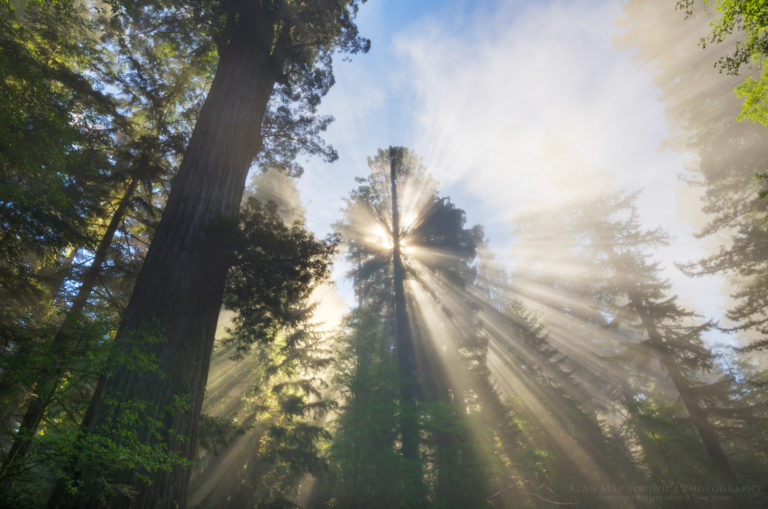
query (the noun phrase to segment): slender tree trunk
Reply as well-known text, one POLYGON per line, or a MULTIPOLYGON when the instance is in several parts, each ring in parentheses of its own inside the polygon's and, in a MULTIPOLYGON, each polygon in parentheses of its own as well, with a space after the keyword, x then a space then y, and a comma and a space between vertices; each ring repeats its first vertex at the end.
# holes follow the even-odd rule
POLYGON ((73 336, 73 330, 94 288, 118 227, 123 218, 139 182, 133 178, 129 183, 124 194, 111 218, 107 228, 98 245, 91 264, 83 275, 80 287, 70 306, 67 316, 53 339, 54 365, 50 371, 43 372, 34 383, 32 391, 34 395, 28 405, 12 444, 0 470, 0 478, 13 473, 14 468, 21 465, 28 452, 34 436, 37 431, 71 358, 78 353, 77 341, 73 336))
POLYGON ((637 295, 629 294, 629 299, 639 316, 642 324, 649 338, 649 344, 657 351, 661 363, 669 375, 684 404, 694 426, 697 430, 715 468, 727 479, 732 480, 735 476, 728 459, 723 450, 716 432, 708 420, 703 409, 699 405, 698 397, 694 394, 688 382, 679 367, 670 356, 668 349, 654 323, 637 295))
POLYGON ((400 423, 402 439, 402 453, 405 458, 418 460, 419 435, 417 405, 418 395, 418 387, 416 373, 415 351, 407 313, 404 286, 404 269, 401 256, 400 243, 399 218, 397 191, 397 171, 401 157, 401 149, 390 147, 389 151, 390 157, 392 212, 393 258, 393 273, 395 328, 401 399, 401 408, 400 423))
MULTIPOLYGON (((4 395, 3 404, 0 408, 0 425, 12 429, 18 425, 18 417, 23 411, 27 396, 26 387, 22 387, 16 374, 15 370, 0 372, 0 394, 4 395)), ((56 298, 60 295, 63 284, 69 274, 78 250, 73 246, 63 259, 56 271, 56 278, 50 285, 54 290, 48 302, 37 304, 35 314, 44 314, 55 305, 56 298)), ((29 340, 11 342, 9 337, 4 335, 2 343, 6 355, 20 361, 19 365, 24 365, 28 356, 39 344, 29 340)), ((6 465, 11 454, 7 454, 0 465, 0 479, 4 478, 7 473, 6 465)))
MULTIPOLYGON (((113 372, 102 379, 84 423, 85 431, 99 434, 117 425, 131 411, 130 404, 137 401, 146 406, 141 412, 137 439, 144 444, 156 445, 191 461, 195 457, 197 426, 202 406, 218 314, 220 309, 226 273, 231 262, 231 236, 235 228, 248 169, 261 147, 260 126, 276 79, 268 58, 274 26, 263 13, 242 12, 225 51, 221 50, 216 76, 199 117, 170 196, 132 295, 116 340, 118 349, 134 347, 156 356, 159 372, 133 369, 118 358, 113 372), (138 341, 149 333, 149 341, 138 341)), ((190 469, 189 465, 173 464, 169 469, 144 472, 150 483, 142 480, 134 469, 107 475, 110 482, 125 484, 136 490, 136 496, 108 502, 110 507, 178 508, 186 506, 190 469)), ((49 503, 55 507, 87 507, 94 503, 85 492, 61 502, 64 491, 61 483, 49 503)), ((79 463, 76 469, 83 481, 104 474, 79 463)), ((242 9, 259 10, 255 1, 242 9)))

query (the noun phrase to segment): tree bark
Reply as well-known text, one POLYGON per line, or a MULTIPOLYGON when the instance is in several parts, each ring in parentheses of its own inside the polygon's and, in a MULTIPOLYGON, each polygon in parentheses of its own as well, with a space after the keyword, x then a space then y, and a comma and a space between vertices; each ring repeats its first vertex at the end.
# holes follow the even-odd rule
POLYGON ((418 391, 416 372, 415 351, 407 313, 404 289, 404 277, 405 273, 401 257, 398 202, 397 193, 397 171, 401 156, 401 150, 391 146, 389 150, 390 164, 392 211, 393 259, 393 281, 396 343, 401 397, 400 422, 402 444, 401 449, 404 458, 418 460, 419 436, 417 407, 418 391))
MULTIPOLYGON (((131 409, 120 404, 138 401, 147 405, 140 415, 139 442, 163 446, 191 461, 195 457, 197 431, 226 273, 231 262, 231 235, 234 230, 248 170, 261 147, 261 123, 276 80, 269 54, 273 28, 267 16, 247 12, 241 13, 226 48, 221 50, 218 68, 172 189, 169 199, 130 300, 116 340, 118 348, 134 345, 155 356, 160 372, 133 369, 118 362, 112 373, 102 378, 83 425, 87 433, 104 433, 131 409), (143 344, 138 339, 147 333, 158 336, 143 344)), ((126 484, 137 491, 134 496, 109 501, 109 507, 137 507, 174 508, 187 506, 190 466, 174 463, 169 469, 144 472, 150 482, 144 482, 133 469, 107 475, 110 482, 126 484)), ((90 507, 95 502, 85 492, 67 500, 55 499, 64 496, 60 485, 49 503, 55 507, 90 507)), ((88 466, 80 464, 76 470, 82 479, 103 473, 89 471, 88 466)), ((256 2, 243 9, 259 9, 256 2)))
POLYGON ((32 386, 33 397, 29 402, 12 444, 0 470, 0 477, 12 474, 14 469, 19 466, 26 456, 37 431, 71 358, 79 351, 77 342, 72 336, 72 329, 85 307, 95 285, 118 227, 124 216, 138 184, 138 180, 132 179, 111 218, 107 228, 98 245, 91 264, 82 277, 80 287, 70 306, 67 316, 54 337, 52 346, 55 357, 52 369, 41 374, 32 386))
POLYGON ((629 293, 630 301, 635 309, 648 336, 648 341, 651 346, 658 354, 660 362, 667 372, 680 396, 693 424, 696 429, 715 468, 728 480, 733 480, 735 476, 728 459, 724 452, 714 429, 707 419, 704 410, 699 406, 698 397, 694 394, 688 382, 680 369, 671 357, 666 345, 651 318, 640 301, 639 296, 629 293))

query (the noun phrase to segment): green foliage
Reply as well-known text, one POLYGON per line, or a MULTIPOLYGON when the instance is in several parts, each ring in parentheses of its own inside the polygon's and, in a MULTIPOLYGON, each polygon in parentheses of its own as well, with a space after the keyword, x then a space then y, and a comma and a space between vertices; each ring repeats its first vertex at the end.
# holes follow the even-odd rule
POLYGON ((111 144, 109 137, 110 117, 114 112, 113 105, 78 72, 83 54, 81 45, 93 44, 87 23, 71 4, 61 3, 51 10, 31 7, 26 9, 21 19, 3 15, 0 24, 0 182, 0 292, 3 316, 14 303, 28 306, 30 298, 38 299, 53 271, 44 269, 55 266, 57 258, 66 246, 89 243, 91 222, 103 213, 103 202, 115 180, 109 159, 111 144))
MULTIPOLYGON (((400 151, 397 178, 401 204, 401 245, 423 250, 419 262, 432 271, 437 272, 459 285, 474 278, 471 264, 483 242, 483 228, 479 225, 467 227, 465 212, 454 205, 448 197, 439 195, 436 184, 417 155, 407 148, 395 147, 400 151)), ((356 294, 364 300, 369 298, 372 304, 384 305, 388 299, 391 283, 391 249, 382 243, 378 235, 391 236, 392 212, 390 177, 390 155, 388 150, 381 149, 367 161, 371 172, 366 178, 356 178, 357 187, 351 191, 343 211, 345 217, 334 226, 343 239, 348 251, 348 259, 355 267, 348 275, 354 278, 356 294)), ((406 267, 406 272, 414 272, 406 267)))
MULTIPOLYGON (((203 292, 203 287, 222 285, 229 261, 228 238, 215 227, 230 226, 239 203, 240 191, 247 168, 263 148, 269 149, 269 138, 262 137, 262 128, 271 119, 274 125, 288 124, 300 150, 320 151, 324 148, 314 137, 328 122, 315 116, 316 107, 333 82, 331 54, 337 50, 352 52, 367 50, 367 42, 359 37, 353 20, 357 2, 195 2, 159 1, 111 2, 118 21, 126 25, 125 32, 152 42, 134 44, 152 56, 142 61, 154 62, 155 57, 174 55, 179 63, 191 57, 193 61, 210 62, 213 48, 218 54, 218 70, 247 69, 244 80, 215 78, 211 90, 213 99, 232 105, 235 97, 250 108, 242 114, 251 120, 244 136, 235 136, 234 157, 220 155, 226 160, 195 160, 207 142, 205 133, 191 138, 173 196, 185 196, 164 212, 166 229, 154 236, 150 253, 164 250, 163 246, 173 244, 169 232, 188 231, 187 255, 179 258, 188 265, 169 263, 167 257, 148 257, 126 312, 127 318, 116 340, 122 344, 130 341, 131 330, 156 317, 168 327, 169 343, 154 349, 162 366, 179 374, 160 380, 122 365, 107 381, 121 388, 126 402, 138 395, 165 402, 177 392, 192 390, 193 405, 185 416, 168 420, 165 425, 193 432, 187 444, 170 444, 191 454, 197 418, 203 398, 202 389, 211 350, 214 313, 221 304, 219 292, 203 292), (218 282, 199 277, 188 291, 180 291, 178 284, 167 284, 162 293, 155 291, 156 281, 148 281, 155 268, 175 282, 185 277, 184 270, 199 275, 208 270, 218 282), (202 292, 195 304, 202 312, 202 329, 195 328, 167 311, 173 306, 184 308, 183 301, 197 299, 198 291, 202 292), (211 178, 202 167, 225 168, 234 159, 234 180, 211 178), (190 190, 202 190, 195 199, 199 214, 178 213, 190 190), (187 378, 187 368, 197 379, 187 378), (271 114, 262 118, 266 108, 271 114)), ((235 305, 240 317, 255 316, 240 323, 238 340, 243 345, 275 337, 274 321, 301 311, 282 308, 274 300, 261 309, 254 299, 235 305)), ((173 83, 147 80, 131 60, 131 75, 144 91, 164 90, 173 83)), ((103 395, 97 393, 90 428, 98 428, 108 411, 103 395)), ((270 295, 267 286, 263 298, 301 298, 301 292, 290 294, 296 286, 284 285, 270 295)), ((213 116, 207 116, 198 133, 221 128, 213 116)), ((276 279, 259 282, 281 284, 279 270, 289 270, 285 263, 273 273, 263 273, 276 279)), ((179 484, 168 485, 174 500, 186 498, 179 484)), ((131 48, 129 36, 118 40, 116 45, 131 48)), ((152 443, 151 434, 144 428, 140 439, 152 443)), ((186 477, 186 471, 175 467, 173 476, 186 477)), ((297 151, 283 150, 279 152, 293 158, 297 151)), ((152 492, 139 478, 132 481, 152 492)), ((156 96, 146 93, 151 104, 156 96)), ((247 277, 258 278, 262 275, 250 273, 247 277)), ((236 288, 247 293, 249 286, 236 288)))
POLYGON ((679 405, 659 403, 667 398, 661 397, 639 397, 624 403, 631 417, 627 423, 633 430, 643 451, 640 461, 648 470, 652 482, 664 483, 684 480, 688 482, 704 482, 714 477, 715 473, 707 466, 708 462, 703 450, 697 443, 699 439, 692 427, 683 425, 684 409, 679 405))
POLYGON ((768 126, 768 66, 763 69, 759 79, 755 79, 751 77, 747 77, 743 84, 736 87, 735 91, 738 96, 742 98, 744 102, 740 113, 737 117, 738 120, 748 120, 768 126))
POLYGON ((418 502, 421 489, 420 466, 401 456, 395 448, 398 431, 398 372, 379 330, 378 318, 367 310, 357 310, 348 318, 343 334, 338 338, 339 350, 335 384, 339 389, 344 402, 336 422, 333 439, 328 450, 330 469, 320 480, 320 493, 314 494, 329 507, 414 507, 418 502))
POLYGON ((299 304, 305 301, 316 285, 327 278, 330 260, 336 248, 337 239, 333 237, 320 242, 298 222, 290 226, 285 225, 277 210, 277 205, 271 202, 264 205, 254 197, 249 197, 243 206, 240 223, 240 238, 236 241, 235 259, 227 279, 224 302, 226 308, 237 312, 232 336, 229 341, 237 343, 237 355, 247 352, 254 343, 272 341, 280 330, 293 327, 305 320, 306 312, 299 304))
MULTIPOLYGON (((184 410, 189 404, 182 401, 176 402, 165 408, 156 408, 144 400, 123 401, 107 396, 106 400, 110 410, 116 417, 103 427, 88 434, 80 432, 73 436, 63 436, 62 448, 67 448, 62 452, 74 455, 91 475, 73 478, 67 464, 55 471, 57 478, 65 482, 67 492, 73 494, 77 493, 102 505, 107 505, 116 499, 133 495, 133 490, 129 484, 115 483, 110 474, 116 472, 130 472, 146 482, 150 482, 152 473, 159 470, 168 471, 178 465, 189 465, 189 461, 168 446, 163 439, 166 432, 165 417, 184 410), (157 441, 152 443, 141 440, 142 433, 148 432, 157 441)), ((176 440, 185 440, 185 437, 175 437, 176 440)))
MULTIPOLYGON (((118 16, 139 30, 149 30, 154 47, 164 48, 175 57, 214 55, 224 57, 245 45, 262 48, 264 44, 258 37, 272 33, 271 47, 266 48, 277 85, 262 122, 261 133, 263 139, 256 158, 256 164, 263 168, 277 167, 298 177, 303 170, 296 158, 301 153, 317 154, 330 162, 338 158, 336 151, 324 143, 320 136, 333 119, 317 114, 317 106, 334 82, 331 61, 332 52, 339 51, 351 54, 368 51, 371 42, 359 36, 354 20, 359 6, 357 1, 326 1, 307 4, 278 0, 251 4, 226 0, 215 1, 143 0, 139 2, 114 0, 110 3, 118 16)), ((212 66, 216 62, 206 56, 212 66)))
POLYGON ((193 499, 203 507, 240 507, 244 505, 265 507, 294 500, 299 483, 307 473, 319 475, 326 467, 320 445, 329 436, 326 427, 321 425, 324 417, 336 404, 323 393, 326 385, 320 375, 332 361, 318 334, 305 326, 295 326, 289 330, 283 329, 271 342, 262 344, 247 355, 240 354, 237 361, 232 360, 233 345, 223 345, 214 358, 213 371, 225 373, 236 363, 238 374, 222 375, 223 392, 210 387, 204 410, 211 416, 203 419, 204 427, 200 432, 203 451, 195 478, 201 484, 193 492, 193 499), (217 478, 223 474, 222 481, 211 487, 206 486, 207 477, 217 478))
POLYGON ((128 340, 123 343, 112 345, 112 352, 106 372, 110 373, 118 369, 127 369, 132 371, 152 373, 159 377, 163 375, 152 347, 167 342, 163 332, 157 324, 149 324, 140 330, 131 332, 128 340))
POLYGON ((426 169, 412 152, 398 147, 380 151, 369 160, 370 176, 357 179, 358 185, 347 200, 344 219, 335 225, 349 247, 348 258, 356 267, 350 272, 360 304, 348 322, 337 383, 345 404, 337 420, 333 444, 329 450, 331 469, 328 476, 321 479, 318 498, 327 506, 466 507, 505 506, 514 503, 525 507, 527 482, 538 487, 548 473, 537 476, 532 465, 548 453, 535 454, 536 445, 544 446, 548 439, 538 435, 535 446, 520 430, 521 423, 536 430, 535 422, 513 414, 491 382, 486 357, 489 336, 479 313, 486 311, 477 296, 475 258, 482 243, 482 227, 466 228, 465 213, 439 194, 426 169), (421 387, 415 417, 405 414, 407 406, 403 404, 393 335, 392 248, 386 241, 392 224, 391 159, 397 156, 395 176, 401 208, 401 246, 407 246, 403 259, 408 279, 433 301, 440 320, 446 324, 445 335, 419 322, 419 312, 410 314, 421 387), (400 454, 403 418, 418 422, 420 451, 415 461, 400 454))
POLYGON ((78 347, 85 353, 74 358, 60 378, 55 388, 55 397, 51 398, 45 418, 33 435, 26 431, 20 436, 18 415, 22 415, 32 398, 46 397, 29 391, 41 373, 47 374, 56 369, 58 360, 55 348, 51 344, 58 327, 26 328, 25 332, 33 335, 27 348, 12 356, 8 355, 0 357, 0 367, 3 376, 0 380, 0 403, 3 413, 0 441, 6 445, 19 438, 29 439, 31 443, 27 456, 12 464, 6 464, 7 445, 4 449, 2 472, 0 476, 0 505, 14 507, 33 507, 43 505, 56 475, 68 458, 78 438, 80 420, 86 407, 98 375, 105 365, 109 350, 107 346, 114 334, 116 323, 103 315, 95 319, 80 319, 71 323, 71 331, 78 339, 78 347))
MULTIPOLYGON (((10 376, 14 371, 4 370, 2 384, 8 391, 6 413, 19 415, 8 423, 11 430, 16 423, 27 422, 11 442, 12 451, 23 441, 36 440, 36 429, 57 415, 49 406, 62 398, 71 415, 80 415, 93 384, 94 375, 104 362, 93 362, 113 339, 108 333, 97 342, 88 342, 80 326, 114 320, 125 304, 142 260, 147 236, 151 234, 156 205, 157 178, 172 171, 174 151, 184 150, 172 141, 189 128, 177 120, 196 108, 189 98, 189 77, 169 72, 168 59, 153 58, 154 52, 141 50, 140 44, 117 44, 127 36, 117 20, 106 20, 104 9, 89 9, 75 2, 31 3, 2 21, 3 57, 0 61, 5 93, 0 108, 4 145, 0 166, 7 177, 0 189, 3 245, 0 264, 0 322, 5 350, 0 361, 7 365, 30 362, 24 376, 10 376), (72 400, 63 383, 73 373, 81 373, 83 393, 72 400), (155 85, 164 79, 175 80, 171 92, 155 85), (160 133, 156 144, 149 133, 160 133), (79 372, 90 361, 89 372, 79 372), (101 91, 109 85, 109 96, 101 91), (148 67, 154 72, 146 78, 148 67)), ((14 461, 23 461, 24 447, 14 454, 14 461)), ((141 353, 132 362, 153 362, 141 353)))
MULTIPOLYGON (((733 291, 728 326, 741 333, 739 341, 753 341, 756 347, 767 345, 763 337, 768 328, 766 280, 768 225, 766 221, 765 180, 760 177, 766 167, 765 130, 762 125, 734 121, 742 106, 737 95, 728 93, 734 79, 714 79, 710 59, 690 49, 697 43, 697 34, 711 30, 709 17, 701 2, 683 2, 682 6, 693 10, 694 16, 686 22, 695 26, 679 27, 680 21, 664 15, 664 11, 643 1, 631 1, 627 8, 627 40, 640 50, 640 56, 662 94, 671 128, 669 142, 681 151, 697 155, 697 162, 688 168, 685 180, 699 192, 707 222, 696 234, 719 247, 705 258, 679 266, 687 275, 700 276, 717 274, 727 279, 733 291)), ((740 20, 723 17, 735 22, 733 34, 724 33, 729 42, 720 52, 736 58, 734 47, 746 48, 737 29, 740 20)), ((736 15, 743 8, 745 17, 754 15, 757 23, 760 19, 760 12, 748 9, 760 2, 721 2, 736 15)), ((742 51, 743 65, 751 63, 751 54, 742 51)))
MULTIPOLYGON (((136 398, 126 401, 120 399, 107 390, 103 397, 106 404, 107 417, 103 425, 87 433, 79 428, 73 436, 65 437, 63 444, 68 444, 67 463, 56 472, 58 478, 65 482, 67 491, 72 494, 76 493, 100 504, 107 504, 116 497, 130 496, 133 490, 128 483, 114 482, 113 473, 128 472, 149 483, 153 472, 160 470, 167 471, 177 465, 186 465, 189 461, 180 455, 168 445, 168 432, 165 422, 174 416, 188 410, 190 403, 187 395, 176 395, 166 404, 158 404, 149 400, 136 398), (71 462, 79 462, 91 474, 86 476, 73 475, 70 466, 71 462), (142 440, 141 436, 149 436, 151 440, 142 440)), ((116 369, 126 369, 141 373, 151 373, 161 378, 162 372, 155 356, 151 354, 152 346, 166 342, 163 333, 154 326, 148 326, 132 334, 131 341, 117 345, 113 344, 106 369, 99 371, 107 373, 116 369)), ((187 437, 175 436, 172 440, 185 441, 187 437)))
POLYGON ((660 266, 651 260, 651 248, 667 241, 661 230, 644 230, 640 225, 634 203, 636 196, 610 193, 552 220, 550 229, 560 243, 559 250, 571 253, 574 276, 569 277, 574 292, 568 301, 577 302, 575 291, 585 291, 592 300, 589 311, 600 310, 590 335, 602 339, 597 343, 612 361, 626 365, 627 378, 610 380, 631 416, 625 422, 631 432, 624 434, 625 450, 630 450, 651 482, 694 483, 715 482, 729 477, 747 480, 742 475, 756 465, 745 468, 740 450, 757 439, 749 430, 762 412, 761 404, 749 405, 738 389, 746 372, 738 370, 725 371, 723 367, 734 364, 717 357, 703 340, 703 334, 713 326, 678 304, 677 299, 668 295, 669 283, 659 278, 660 266))
MULTIPOLYGON (((310 292, 326 278, 339 237, 319 241, 272 202, 248 197, 231 240, 235 248, 223 304, 235 313, 227 339, 217 348, 200 433, 201 460, 196 464, 195 504, 205 507, 296 507, 309 476, 318 482, 308 502, 327 507, 523 507, 573 503, 561 487, 585 481, 581 462, 588 459, 624 479, 708 483, 713 475, 695 430, 655 363, 662 357, 677 365, 709 420, 718 427, 742 477, 764 483, 766 443, 766 375, 731 352, 726 359, 713 356, 700 337, 711 326, 677 305, 647 252, 666 241, 662 231, 641 231, 631 196, 615 196, 587 209, 562 211, 562 228, 540 230, 569 241, 575 277, 548 274, 541 280, 555 288, 541 305, 568 315, 560 325, 578 347, 604 347, 629 373, 625 381, 575 371, 573 361, 551 343, 542 322, 508 291, 508 281, 477 278, 475 259, 484 234, 479 226, 468 229, 464 212, 440 194, 414 154, 398 148, 406 163, 398 175, 402 201, 419 217, 403 216, 403 240, 424 254, 409 270, 410 283, 424 286, 425 274, 439 282, 425 289, 441 319, 454 329, 442 353, 452 357, 450 377, 422 335, 421 396, 413 415, 403 408, 393 346, 390 249, 370 241, 370 226, 392 224, 388 150, 370 159, 371 175, 358 180, 338 228, 349 243, 355 286, 361 305, 347 321, 333 348, 310 325, 310 292), (522 391, 534 393, 536 410, 519 398, 504 398, 493 384, 486 358, 490 344, 509 354, 522 391), (619 397, 628 416, 611 414, 578 385, 591 375, 604 384, 594 393, 619 397), (400 455, 402 418, 418 421, 420 448, 416 461, 400 455), (641 315, 650 316, 664 341, 655 343, 641 315), (584 448, 590 458, 568 449, 570 442, 584 448), (627 468, 627 455, 641 470, 627 468)), ((86 432, 79 426, 101 374, 138 373, 149 394, 165 379, 157 351, 167 340, 157 327, 128 332, 114 345, 117 326, 175 171, 218 61, 252 43, 265 51, 277 86, 261 125, 264 142, 255 164, 298 176, 297 154, 312 153, 333 161, 337 153, 318 138, 332 119, 317 114, 317 105, 333 83, 330 57, 335 48, 352 53, 369 49, 352 21, 360 2, 118 0, 85 14, 82 4, 66 1, 13 2, 5 0, 0 25, 0 333, 0 443, 29 438, 31 447, 23 461, 0 473, 0 506, 39 507, 57 479, 84 504, 106 506, 136 494, 136 482, 152 483, 156 473, 194 467, 174 446, 191 441, 167 427, 191 412, 191 395, 174 393, 158 402, 105 389, 100 402, 105 418, 86 432), (82 309, 66 314, 122 190, 131 201, 95 286, 82 309), (47 400, 43 420, 32 432, 19 429, 20 416, 31 401, 47 400), (40 380, 55 371, 51 391, 40 390, 40 380), (67 342, 55 340, 65 329, 67 342)), ((743 328, 765 332, 765 209, 750 203, 751 220, 737 226, 733 246, 699 264, 703 271, 729 270, 749 277, 736 296, 743 301, 729 314, 743 328)), ((766 3, 722 0, 712 42, 721 42, 741 29, 747 36, 719 66, 735 74, 745 65, 764 66, 766 3)), ((759 78, 749 77, 735 91, 746 100, 739 116, 767 124, 765 67, 759 78)), ((711 193, 710 211, 745 217, 721 189, 711 193)))
MULTIPOLYGON (((702 46, 708 42, 721 43, 733 37, 738 37, 734 51, 730 52, 719 60, 717 64, 720 70, 732 75, 738 75, 744 67, 757 69, 757 79, 748 75, 744 82, 735 89, 736 94, 743 98, 742 110, 736 118, 740 120, 748 120, 768 126, 768 68, 765 63, 768 52, 768 2, 764 0, 704 0, 705 4, 712 3, 719 17, 711 23, 712 35, 706 39, 702 39, 702 46)), ((677 0, 677 6, 690 14, 695 0, 677 0)))
MULTIPOLYGON (((3 472, 0 481, 3 487, 3 503, 12 506, 42 506, 56 479, 64 482, 69 493, 78 493, 100 504, 106 504, 115 497, 128 496, 132 493, 130 485, 113 482, 110 473, 130 471, 143 479, 153 472, 189 462, 164 444, 165 419, 189 407, 188 397, 180 396, 161 408, 149 401, 136 399, 126 402, 107 396, 111 420, 95 432, 85 434, 80 424, 98 377, 109 366, 127 366, 133 370, 159 373, 159 368, 154 358, 145 353, 148 345, 164 341, 157 331, 150 329, 136 335, 131 348, 118 351, 111 348, 116 324, 111 321, 101 322, 82 320, 72 325, 71 333, 77 336, 82 354, 73 358, 59 384, 55 397, 47 409, 46 417, 36 434, 30 450, 23 463, 3 472), (84 477, 70 475, 72 461, 86 465, 92 475, 84 477), (157 443, 149 443, 139 440, 140 433, 147 430, 157 443)), ((43 346, 39 352, 45 358, 27 359, 24 366, 10 366, 20 373, 29 370, 29 362, 43 370, 56 365, 56 359, 50 355, 53 349, 43 346)), ((20 357, 12 357, 9 362, 24 362, 20 357)))
POLYGON ((248 429, 238 423, 230 416, 216 417, 204 414, 200 417, 198 444, 201 450, 216 455, 220 454, 239 437, 243 435, 248 429))
POLYGON ((292 180, 269 174, 255 178, 256 188, 249 191, 241 212, 240 236, 237 241, 236 260, 229 275, 224 304, 236 313, 224 339, 215 353, 212 368, 217 384, 209 385, 201 434, 202 456, 194 479, 200 479, 200 487, 193 490, 193 502, 203 507, 295 507, 300 482, 308 474, 320 475, 327 466, 321 446, 329 435, 323 420, 337 405, 326 393, 328 385, 323 375, 333 361, 324 337, 310 324, 313 308, 309 301, 311 292, 326 279, 335 245, 333 238, 321 243, 305 229, 291 197, 298 200, 292 180), (206 478, 222 475, 226 476, 215 486, 208 485, 206 478), (285 221, 286 216, 296 220, 289 226, 285 221), (282 197, 279 204, 270 200, 282 197))
MULTIPOLYGON (((57 5, 61 0, 24 0, 23 5, 27 8, 37 6, 42 6, 46 4, 57 5)), ((0 7, 4 7, 11 13, 15 13, 17 8, 17 4, 22 4, 14 0, 2 0, 0 3, 0 7)))
POLYGON ((509 474, 502 465, 500 458, 493 449, 493 430, 489 428, 488 423, 477 411, 467 415, 467 411, 455 402, 436 401, 425 404, 424 411, 425 416, 423 430, 429 438, 425 442, 426 447, 433 452, 430 460, 437 472, 434 495, 431 506, 437 508, 466 507, 493 507, 488 497, 503 486, 502 481, 509 474))

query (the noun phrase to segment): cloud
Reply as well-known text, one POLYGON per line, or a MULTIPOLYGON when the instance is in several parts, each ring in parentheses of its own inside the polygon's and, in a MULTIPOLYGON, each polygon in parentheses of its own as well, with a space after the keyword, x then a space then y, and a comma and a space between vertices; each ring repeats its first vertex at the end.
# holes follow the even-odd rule
POLYGON ((513 3, 476 26, 469 36, 456 37, 435 26, 427 26, 400 37, 396 44, 406 62, 411 81, 421 100, 416 114, 417 149, 424 154, 428 165, 443 183, 461 182, 473 192, 482 195, 494 210, 515 213, 526 207, 547 206, 594 189, 584 177, 605 170, 623 175, 627 183, 647 182, 646 176, 655 170, 642 162, 659 159, 655 150, 662 135, 663 112, 647 74, 638 69, 628 55, 617 52, 612 42, 619 10, 616 2, 556 2, 549 4, 536 3, 523 9, 513 3))
MULTIPOLYGON (((722 299, 713 280, 689 280, 673 267, 673 262, 693 259, 702 253, 689 225, 679 217, 679 174, 684 168, 684 154, 659 149, 668 134, 663 107, 650 75, 633 58, 632 49, 618 48, 613 42, 620 30, 617 20, 622 14, 620 1, 557 1, 544 3, 502 3, 494 13, 476 18, 470 29, 459 34, 427 21, 397 38, 396 47, 406 66, 404 71, 419 100, 413 114, 417 136, 414 146, 449 195, 463 197, 459 204, 474 203, 469 215, 491 226, 493 249, 507 250, 509 244, 501 235, 511 229, 513 216, 575 202, 599 193, 607 183, 630 190, 644 189, 639 202, 641 220, 649 229, 661 225, 671 233, 673 245, 658 253, 677 289, 683 296, 696 296, 696 304, 714 314, 721 313, 722 299)), ((694 215, 688 206, 683 219, 694 220, 694 215)))
MULTIPOLYGON (((644 189, 639 202, 641 218, 649 229, 661 225, 674 237, 672 247, 658 253, 681 296, 695 296, 697 306, 708 314, 721 314, 722 300, 716 281, 684 278, 672 262, 696 259, 702 251, 686 221, 701 224, 694 206, 680 205, 680 199, 693 200, 690 190, 682 191, 678 175, 684 169, 685 155, 659 148, 669 135, 659 90, 635 57, 638 50, 614 45, 626 2, 614 0, 531 2, 508 0, 492 4, 481 2, 438 2, 421 17, 404 15, 415 3, 395 0, 385 9, 367 5, 361 11, 361 32, 372 37, 372 52, 336 66, 337 84, 324 101, 323 111, 337 117, 325 137, 339 150, 341 160, 329 166, 313 160, 299 184, 308 212, 308 225, 322 235, 338 217, 343 198, 354 185, 353 177, 368 174, 366 158, 382 146, 404 144, 416 150, 440 184, 441 191, 468 214, 470 222, 484 224, 491 246, 501 261, 509 262, 514 216, 569 203, 599 192, 602 185, 612 184, 631 190, 644 189)), ((351 302, 349 284, 336 277, 343 295, 351 302)), ((688 51, 701 50, 695 43, 688 51)))

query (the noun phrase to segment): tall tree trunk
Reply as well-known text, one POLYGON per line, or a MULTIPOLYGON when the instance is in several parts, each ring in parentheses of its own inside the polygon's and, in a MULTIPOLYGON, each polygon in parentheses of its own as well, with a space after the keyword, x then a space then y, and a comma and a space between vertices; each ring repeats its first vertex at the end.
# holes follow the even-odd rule
POLYGON ((21 465, 59 384, 68 366, 68 360, 78 353, 78 342, 73 336, 73 330, 94 288, 118 227, 127 210, 138 184, 138 180, 132 179, 128 184, 124 194, 111 218, 107 228, 98 245, 91 264, 82 277, 80 287, 70 306, 67 316, 54 337, 52 344, 54 356, 54 364, 51 369, 43 372, 33 384, 33 397, 29 402, 12 444, 0 470, 0 478, 13 473, 14 468, 21 465))
POLYGON ((402 438, 402 453, 405 458, 417 460, 419 445, 418 409, 417 410, 418 388, 416 373, 415 350, 407 313, 404 286, 404 278, 405 274, 401 256, 398 201, 397 194, 397 172, 402 156, 402 148, 389 147, 390 163, 392 209, 393 259, 393 277, 395 324, 397 354, 401 393, 400 425, 402 438))
POLYGON ((716 432, 708 420, 704 411, 699 404, 698 398, 693 391, 681 370, 671 357, 668 348, 651 317, 646 310, 639 297, 629 292, 630 301, 635 309, 648 336, 649 345, 658 353, 660 362, 670 377, 683 402, 685 407, 689 414, 692 423, 697 430, 708 454, 715 468, 728 480, 733 480, 735 476, 728 459, 723 450, 716 432))
MULTIPOLYGON (((231 237, 235 227, 248 169, 261 147, 261 123, 276 80, 269 58, 273 27, 267 16, 245 11, 240 16, 225 51, 221 51, 217 72, 195 128, 155 236, 151 245, 116 339, 118 350, 132 347, 155 356, 160 372, 132 369, 128 363, 117 362, 112 372, 101 380, 83 427, 90 433, 103 433, 130 415, 132 402, 146 405, 139 415, 138 441, 164 448, 190 461, 195 457, 197 431, 226 273, 231 262, 231 237)), ((111 482, 126 484, 137 492, 133 497, 110 501, 109 507, 177 508, 186 506, 190 469, 188 465, 175 463, 166 470, 160 469, 143 473, 129 470, 107 475, 111 482), (138 475, 145 474, 148 483, 138 475)), ((93 505, 93 500, 83 493, 64 501, 55 498, 65 496, 63 486, 59 485, 50 502, 54 507, 81 507, 93 505)), ((88 465, 79 464, 76 469, 83 480, 104 474, 87 469, 88 465)), ((255 2, 242 9, 259 10, 255 2)))

